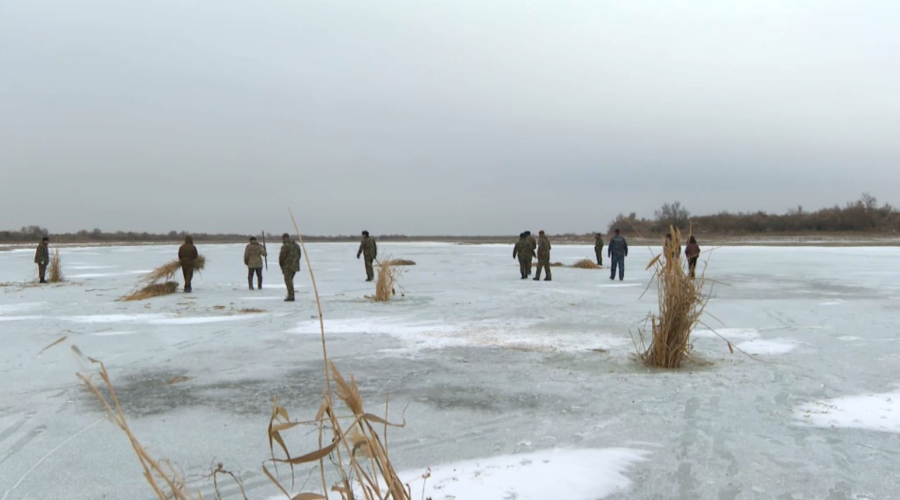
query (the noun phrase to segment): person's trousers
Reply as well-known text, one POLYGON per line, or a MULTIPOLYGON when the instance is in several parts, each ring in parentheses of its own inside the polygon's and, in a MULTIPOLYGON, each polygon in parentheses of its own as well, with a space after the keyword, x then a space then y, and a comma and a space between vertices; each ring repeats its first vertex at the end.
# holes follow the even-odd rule
POLYGON ((295 295, 294 286, 294 276, 296 273, 292 271, 284 271, 284 277, 285 283, 287 290, 287 299, 294 299, 295 295))
POLYGON ((603 262, 602 255, 602 248, 599 250, 595 250, 598 265, 602 266, 603 262))
POLYGON ((374 276, 375 276, 374 272, 373 263, 374 259, 371 259, 367 257, 365 259, 365 266, 367 278, 368 281, 374 280, 374 276))
POLYGON ((522 278, 526 278, 530 274, 531 264, 531 259, 520 258, 519 261, 520 269, 520 273, 522 278))
POLYGON ((546 269, 546 279, 551 279, 551 271, 549 258, 547 259, 539 259, 535 277, 536 281, 540 279, 542 271, 542 269, 546 269))
POLYGON ((262 289, 262 268, 248 268, 248 284, 250 289, 253 289, 253 277, 255 273, 257 280, 257 288, 262 289))
POLYGON ((38 268, 39 280, 42 283, 46 282, 45 281, 45 277, 48 265, 44 264, 38 264, 38 268))
POLYGON ((192 280, 194 272, 194 268, 193 265, 182 265, 182 268, 184 280, 184 292, 192 292, 192 280))
POLYGON ((695 274, 697 262, 699 257, 698 256, 694 256, 689 258, 689 263, 690 277, 693 278, 695 277, 695 274))
POLYGON ((610 278, 613 279, 615 278, 617 269, 618 269, 618 274, 620 281, 624 279, 625 264, 624 266, 625 256, 623 255, 619 255, 613 254, 611 262, 611 273, 610 278))
POLYGON ((526 277, 530 277, 533 271, 533 261, 534 259, 535 258, 531 257, 527 259, 527 270, 526 277))

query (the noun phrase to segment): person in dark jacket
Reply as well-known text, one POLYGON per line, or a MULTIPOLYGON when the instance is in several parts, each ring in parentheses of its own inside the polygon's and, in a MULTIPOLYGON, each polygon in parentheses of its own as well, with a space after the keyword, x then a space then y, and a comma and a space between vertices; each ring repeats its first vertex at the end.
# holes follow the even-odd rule
POLYGON ((619 229, 614 230, 615 235, 608 244, 608 256, 611 261, 611 274, 610 279, 615 280, 616 271, 618 268, 619 279, 621 282, 624 278, 624 261, 628 254, 628 247, 626 239, 621 235, 619 229))
POLYGON ((49 242, 49 237, 43 237, 41 243, 37 246, 35 254, 34 263, 38 265, 39 283, 47 283, 45 279, 46 271, 50 261, 49 242))
POLYGON ((527 276, 531 276, 533 269, 533 260, 537 255, 537 251, 538 245, 536 240, 532 235, 531 231, 525 231, 526 239, 531 247, 532 253, 532 258, 529 260, 527 268, 528 270, 527 276))
POLYGON ((603 261, 602 260, 602 256, 604 244, 602 234, 598 232, 595 236, 595 243, 594 247, 598 265, 602 266, 603 261))
POLYGON ((260 245, 255 237, 251 237, 249 244, 245 247, 244 262, 248 269, 248 284, 250 290, 254 290, 253 281, 254 273, 256 276, 258 289, 262 290, 262 278, 263 258, 267 256, 267 250, 261 245, 260 245))
POLYGON ((178 257, 182 268, 184 280, 184 293, 192 293, 192 280, 196 261, 198 257, 198 253, 197 249, 194 245, 192 236, 189 235, 185 237, 185 243, 179 248, 178 257))
POLYGON ((293 302, 295 299, 295 295, 293 279, 295 275, 300 269, 300 261, 302 254, 300 246, 294 241, 288 233, 284 233, 282 237, 283 243, 279 256, 279 263, 283 273, 287 292, 286 302, 293 302))
POLYGON ((685 255, 688 260, 690 275, 691 278, 695 278, 695 272, 697 263, 701 250, 694 236, 691 236, 688 244, 685 249, 685 255))

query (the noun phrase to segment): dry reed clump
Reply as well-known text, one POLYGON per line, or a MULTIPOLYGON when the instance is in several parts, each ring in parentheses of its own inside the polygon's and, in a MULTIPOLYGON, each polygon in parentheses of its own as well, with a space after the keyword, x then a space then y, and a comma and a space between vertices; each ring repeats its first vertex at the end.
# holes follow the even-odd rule
POLYGON ((704 275, 696 279, 691 279, 677 250, 681 247, 682 237, 680 230, 670 227, 671 239, 666 239, 662 255, 657 255, 648 265, 646 269, 655 268, 654 276, 658 289, 659 315, 649 315, 652 328, 652 336, 649 348, 645 348, 644 331, 640 331, 640 343, 639 354, 646 365, 663 368, 679 368, 691 352, 690 335, 693 328, 697 325, 709 299, 709 295, 704 290, 706 283, 704 275))
MULTIPOLYGON (((565 267, 565 265, 561 262, 554 262, 549 264, 549 267, 565 267)), ((536 267, 538 266, 538 262, 537 261, 533 261, 532 263, 532 267, 536 267)))
POLYGON ((384 265, 385 263, 391 266, 412 266, 416 265, 416 262, 411 260, 405 259, 392 259, 386 262, 382 262, 378 265, 384 265))
POLYGON ((66 281, 61 268, 61 261, 59 249, 54 249, 51 255, 48 271, 47 281, 51 283, 60 283, 66 281))
MULTIPOLYGON (((140 278, 139 282, 146 283, 156 283, 160 281, 170 281, 181 268, 181 264, 180 260, 176 259, 158 267, 149 273, 140 278)), ((199 273, 205 268, 206 260, 205 256, 201 255, 195 260, 194 267, 194 271, 199 273)))
POLYGON ((581 259, 569 267, 580 269, 585 269, 592 270, 601 269, 601 267, 595 263, 590 259, 581 259))
POLYGON ((402 273, 397 267, 392 264, 392 259, 389 257, 379 263, 376 281, 376 291, 373 297, 376 302, 388 302, 396 293, 396 289, 398 285, 398 281, 402 273))
POLYGON ((155 283, 147 285, 140 289, 118 299, 116 301, 132 301, 143 300, 155 297, 171 294, 176 292, 179 286, 179 283, 173 281, 169 281, 164 283, 155 283))

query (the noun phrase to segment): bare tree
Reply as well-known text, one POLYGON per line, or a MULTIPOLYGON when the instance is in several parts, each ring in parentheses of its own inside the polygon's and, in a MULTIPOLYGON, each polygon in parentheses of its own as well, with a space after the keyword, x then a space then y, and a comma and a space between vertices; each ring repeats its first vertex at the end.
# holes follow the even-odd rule
POLYGON ((666 203, 659 209, 655 211, 656 222, 664 229, 673 226, 682 229, 686 229, 690 218, 690 213, 678 200, 671 203, 666 203))

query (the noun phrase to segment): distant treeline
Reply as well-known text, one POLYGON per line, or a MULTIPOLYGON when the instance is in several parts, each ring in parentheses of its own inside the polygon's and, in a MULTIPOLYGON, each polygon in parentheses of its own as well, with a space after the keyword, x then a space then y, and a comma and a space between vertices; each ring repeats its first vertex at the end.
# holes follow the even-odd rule
POLYGON ((801 205, 782 214, 772 214, 761 211, 732 213, 725 211, 710 215, 693 216, 680 202, 667 203, 654 213, 654 219, 640 218, 633 212, 626 216, 620 213, 609 225, 609 230, 619 229, 624 233, 658 234, 667 231, 670 225, 684 230, 690 228, 697 234, 736 235, 767 233, 855 232, 878 233, 892 233, 900 231, 900 211, 886 203, 879 206, 876 198, 865 192, 860 199, 848 203, 843 207, 838 205, 813 211, 806 211, 801 205))
MULTIPOLYGON (((731 235, 817 233, 837 232, 886 233, 900 232, 900 211, 886 203, 879 206, 876 198, 865 192, 857 201, 808 212, 801 205, 782 214, 772 214, 764 212, 722 212, 710 215, 693 216, 680 202, 667 203, 654 213, 653 219, 639 217, 634 213, 618 215, 608 226, 610 232, 617 228, 627 234, 639 233, 646 236, 664 233, 671 225, 685 230, 690 227, 696 234, 731 235)), ((42 226, 27 226, 17 230, 0 231, 0 243, 30 243, 39 241, 44 235, 59 243, 94 243, 117 242, 166 243, 181 242, 188 233, 198 242, 244 242, 252 235, 231 233, 224 234, 194 233, 174 230, 163 234, 125 231, 105 232, 100 229, 83 230, 73 233, 52 233, 42 226)), ((505 235, 491 236, 456 236, 446 235, 414 236, 390 235, 376 235, 380 241, 449 241, 465 243, 505 242, 514 237, 505 235)), ((358 241, 359 235, 336 235, 332 236, 303 236, 307 242, 335 242, 358 241)), ((592 234, 555 233, 555 239, 563 241, 590 240, 592 234)), ((266 233, 267 241, 280 242, 280 235, 266 233)))
MULTIPOLYGON (((32 225, 16 230, 0 231, 0 243, 27 243, 38 242, 45 236, 50 236, 55 243, 98 243, 111 242, 174 243, 182 242, 187 235, 191 235, 196 242, 246 242, 251 235, 261 239, 261 233, 252 234, 222 233, 218 234, 176 231, 161 234, 125 231, 105 232, 100 229, 82 230, 72 233, 53 233, 44 227, 32 225)), ((509 236, 413 236, 388 234, 376 236, 381 241, 452 241, 477 243, 499 240, 506 241, 509 236)), ((312 242, 336 242, 359 241, 360 235, 335 235, 333 236, 304 236, 304 240, 312 242)), ((275 234, 266 232, 266 240, 274 242, 281 242, 281 233, 275 234)))

